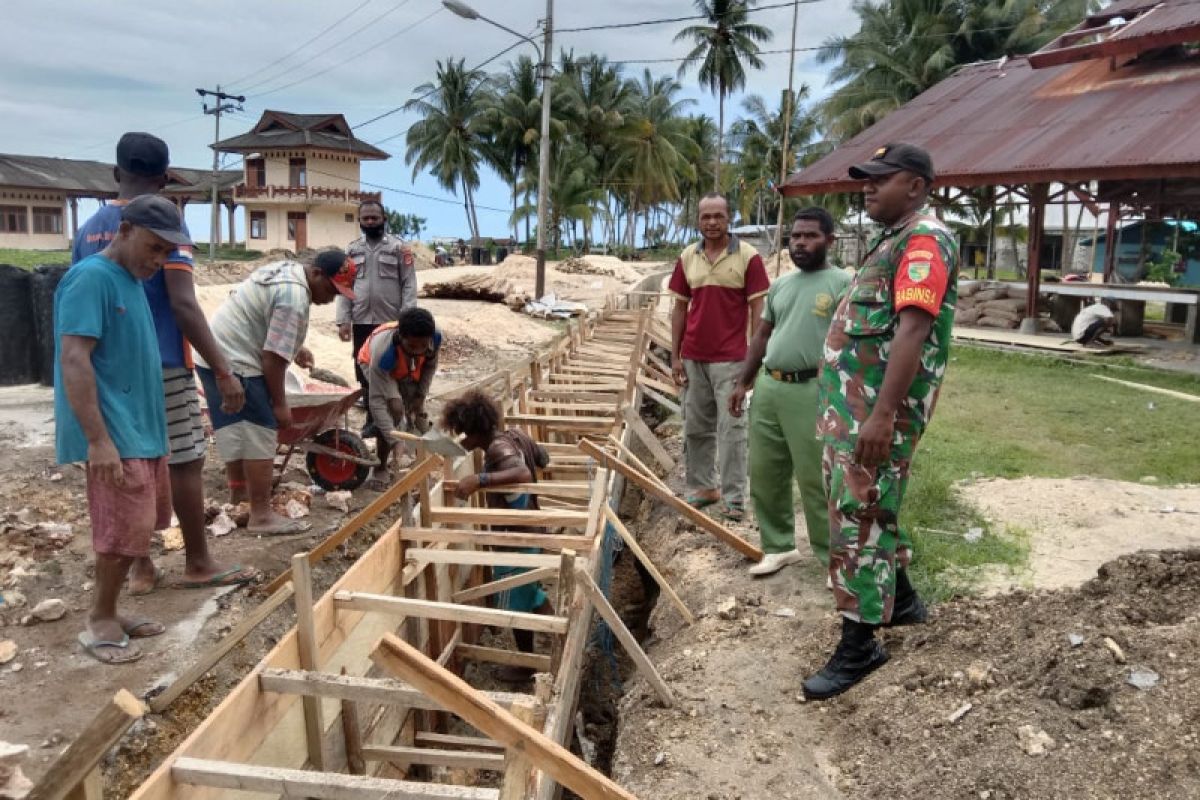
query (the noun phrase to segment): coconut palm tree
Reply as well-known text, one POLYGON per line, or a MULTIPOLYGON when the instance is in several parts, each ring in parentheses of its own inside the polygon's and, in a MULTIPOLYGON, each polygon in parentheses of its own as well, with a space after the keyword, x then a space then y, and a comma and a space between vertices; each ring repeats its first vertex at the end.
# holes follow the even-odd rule
POLYGON ((770 41, 773 33, 767 28, 748 21, 748 0, 693 0, 697 10, 706 17, 707 24, 688 26, 676 34, 675 41, 690 41, 694 45, 678 71, 681 78, 694 63, 699 62, 698 77, 700 84, 717 96, 719 105, 718 134, 715 161, 714 189, 720 189, 720 174, 724 127, 724 102, 730 93, 744 87, 746 79, 745 65, 760 70, 765 64, 759 57, 758 43, 770 41))
POLYGON ((803 152, 816 134, 816 117, 804 106, 810 89, 802 84, 789 101, 787 89, 781 91, 777 109, 768 108, 765 100, 759 95, 750 95, 743 100, 742 106, 747 116, 734 122, 730 129, 730 141, 739 152, 738 165, 740 181, 749 191, 743 191, 738 208, 743 218, 749 218, 754 206, 759 206, 759 215, 773 218, 777 215, 779 197, 774 188, 784 157, 782 151, 783 133, 789 108, 791 113, 787 169, 789 173, 795 169, 797 153, 803 152))
POLYGON ((464 59, 450 59, 438 62, 435 82, 419 85, 413 92, 418 96, 404 105, 404 110, 417 112, 423 117, 409 128, 406 138, 406 164, 413 165, 413 178, 422 170, 428 170, 445 190, 455 193, 461 188, 468 225, 473 238, 479 239, 479 229, 474 200, 474 192, 480 184, 479 167, 485 156, 485 110, 489 104, 487 97, 488 77, 481 71, 464 68, 464 59))
POLYGON ((489 101, 483 117, 486 142, 483 152, 487 161, 510 187, 513 207, 513 238, 518 240, 517 219, 519 187, 527 176, 526 171, 537 162, 537 150, 540 138, 541 95, 534 62, 527 56, 522 56, 514 63, 510 63, 506 72, 492 80, 492 91, 486 96, 489 101))

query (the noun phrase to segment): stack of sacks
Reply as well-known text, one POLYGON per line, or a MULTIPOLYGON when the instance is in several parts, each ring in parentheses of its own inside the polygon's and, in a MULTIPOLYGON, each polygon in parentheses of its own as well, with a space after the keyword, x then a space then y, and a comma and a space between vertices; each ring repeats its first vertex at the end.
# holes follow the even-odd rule
POLYGON ((963 282, 959 287, 955 320, 957 324, 1002 329, 1017 329, 1025 314, 1027 292, 1024 288, 1009 287, 999 283, 979 282, 963 282))

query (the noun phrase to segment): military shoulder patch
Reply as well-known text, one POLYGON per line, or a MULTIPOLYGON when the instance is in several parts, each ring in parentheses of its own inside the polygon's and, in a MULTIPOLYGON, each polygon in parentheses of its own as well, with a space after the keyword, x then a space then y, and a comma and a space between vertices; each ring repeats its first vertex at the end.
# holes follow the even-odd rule
POLYGON ((931 270, 931 263, 927 260, 921 261, 910 261, 907 265, 907 271, 909 279, 915 283, 921 282, 929 277, 931 270))

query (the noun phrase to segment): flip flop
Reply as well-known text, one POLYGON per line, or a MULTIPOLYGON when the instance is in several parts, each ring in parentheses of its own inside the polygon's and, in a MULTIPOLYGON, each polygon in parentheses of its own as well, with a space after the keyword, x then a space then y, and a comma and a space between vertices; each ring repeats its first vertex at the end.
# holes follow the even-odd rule
POLYGON ((725 502, 721 505, 719 512, 723 518, 733 521, 742 521, 745 515, 744 506, 740 504, 725 502))
POLYGON ((698 495, 690 495, 685 498, 686 503, 693 508, 699 510, 715 504, 719 502, 719 498, 709 497, 698 495))
POLYGON ((122 628, 129 639, 150 638, 161 635, 166 632, 166 628, 160 622, 145 618, 135 618, 127 621, 127 624, 122 628))
POLYGON ((207 579, 197 581, 184 579, 176 584, 176 588, 187 589, 198 589, 231 586, 240 586, 257 580, 261 573, 252 568, 245 568, 240 565, 236 565, 226 570, 216 574, 207 579))
POLYGON ((247 532, 252 534, 267 535, 284 535, 304 533, 311 530, 311 523, 300 519, 292 519, 275 526, 265 528, 247 527, 247 532))
POLYGON ((159 586, 166 573, 164 569, 156 565, 153 582, 149 588, 137 591, 130 590, 129 593, 132 596, 145 596, 156 590, 159 586))
POLYGON ((78 640, 84 651, 103 664, 112 665, 117 665, 135 662, 141 658, 143 654, 140 649, 130 644, 130 637, 124 634, 121 641, 109 641, 96 639, 89 631, 83 631, 78 636, 78 640))

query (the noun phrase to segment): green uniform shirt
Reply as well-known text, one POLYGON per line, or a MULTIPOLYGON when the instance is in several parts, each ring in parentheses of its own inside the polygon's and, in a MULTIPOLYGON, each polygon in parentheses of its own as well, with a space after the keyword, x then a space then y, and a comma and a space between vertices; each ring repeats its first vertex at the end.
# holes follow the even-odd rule
POLYGON ((834 315, 825 344, 823 369, 820 377, 818 434, 824 443, 840 449, 854 449, 860 425, 869 418, 884 379, 899 313, 905 307, 919 307, 935 318, 924 344, 918 371, 896 416, 892 460, 908 460, 931 418, 946 369, 957 294, 958 244, 947 225, 931 216, 917 214, 884 231, 877 238, 834 315))
POLYGON ((772 283, 765 301, 762 319, 773 326, 767 345, 763 364, 769 369, 791 372, 817 368, 822 359, 824 342, 834 312, 851 282, 851 276, 841 268, 828 267, 815 272, 794 271, 772 283))

